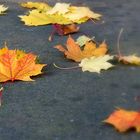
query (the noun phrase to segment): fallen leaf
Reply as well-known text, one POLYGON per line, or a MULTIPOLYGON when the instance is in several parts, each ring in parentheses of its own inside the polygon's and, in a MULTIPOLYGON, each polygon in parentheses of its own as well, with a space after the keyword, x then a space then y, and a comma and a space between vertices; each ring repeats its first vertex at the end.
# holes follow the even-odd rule
POLYGON ((123 109, 118 109, 116 110, 103 122, 108 123, 114 126, 117 130, 121 132, 125 132, 130 129, 133 128, 135 128, 137 132, 140 132, 140 113, 135 111, 130 111, 123 109))
POLYGON ((95 37, 91 38, 90 38, 84 35, 83 35, 79 37, 78 37, 76 41, 76 43, 82 47, 83 46, 88 42, 93 40, 94 38, 95 37))
POLYGON ((118 56, 118 59, 119 61, 124 63, 125 64, 139 65, 140 65, 140 57, 139 57, 135 55, 130 55, 128 56, 118 56))
POLYGON ((68 59, 71 59, 77 62, 79 62, 83 59, 85 58, 89 58, 93 56, 97 56, 96 57, 105 55, 107 51, 107 46, 105 42, 101 43, 98 48, 97 48, 95 43, 93 42, 87 42, 84 47, 82 51, 81 47, 77 44, 76 43, 70 35, 67 40, 66 47, 68 48, 66 49, 61 45, 59 45, 55 46, 55 48, 64 53, 68 59))
POLYGON ((4 14, 5 11, 7 11, 8 7, 3 6, 5 5, 0 5, 0 15, 4 14))
POLYGON ((11 80, 12 81, 18 80, 27 81, 33 81, 30 77, 30 76, 34 76, 42 73, 41 71, 44 66, 47 66, 44 64, 37 64, 36 62, 37 56, 31 53, 26 53, 22 51, 18 50, 9 50, 6 46, 0 50, 0 82, 3 82, 11 80))
POLYGON ((21 22, 22 21, 26 24, 24 25, 33 26, 45 25, 50 24, 57 24, 55 23, 60 24, 71 24, 72 22, 66 18, 65 18, 61 15, 56 14, 52 15, 48 15, 45 13, 44 12, 40 13, 41 12, 37 10, 33 10, 29 12, 29 15, 25 16, 18 16, 21 18, 21 22))
POLYGON ((50 7, 47 3, 39 2, 27 2, 25 3, 21 3, 21 6, 27 8, 31 8, 29 9, 33 8, 38 9, 40 11, 47 11, 51 9, 53 7, 50 7))
POLYGON ((70 9, 72 9, 70 12, 65 14, 64 17, 69 19, 74 22, 77 22, 75 21, 85 18, 91 19, 90 18, 92 19, 99 20, 101 16, 101 14, 96 13, 92 11, 87 7, 74 7, 74 6, 70 9))
POLYGON ((70 5, 69 3, 56 3, 54 7, 48 11, 47 10, 47 14, 52 14, 50 15, 58 13, 59 14, 64 14, 68 12, 70 10, 68 9, 70 5))
POLYGON ((113 59, 113 56, 105 55, 104 56, 96 57, 94 56, 90 58, 86 58, 82 59, 81 64, 80 62, 79 66, 82 67, 82 71, 85 72, 85 71, 94 72, 100 73, 101 70, 106 70, 114 66, 110 63, 108 61, 113 59))

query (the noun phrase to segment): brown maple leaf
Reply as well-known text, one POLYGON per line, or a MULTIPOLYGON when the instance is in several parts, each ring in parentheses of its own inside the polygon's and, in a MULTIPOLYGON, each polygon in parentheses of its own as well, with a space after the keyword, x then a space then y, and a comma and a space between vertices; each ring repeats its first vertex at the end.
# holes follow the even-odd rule
POLYGON ((87 42, 84 47, 83 50, 81 48, 74 40, 70 35, 67 40, 66 47, 68 48, 64 48, 62 45, 59 45, 55 46, 55 48, 64 53, 68 59, 71 59, 77 62, 81 62, 81 60, 85 58, 89 58, 93 56, 97 56, 96 57, 105 55, 108 49, 107 50, 107 46, 105 42, 101 43, 97 48, 97 45, 93 42, 87 42))

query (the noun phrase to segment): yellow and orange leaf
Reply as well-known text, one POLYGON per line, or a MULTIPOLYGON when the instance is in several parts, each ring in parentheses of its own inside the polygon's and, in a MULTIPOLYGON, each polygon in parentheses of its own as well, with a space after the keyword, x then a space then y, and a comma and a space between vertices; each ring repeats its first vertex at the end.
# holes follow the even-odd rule
POLYGON ((76 43, 72 37, 70 35, 67 40, 66 47, 67 45, 67 49, 66 49, 61 45, 60 45, 55 46, 55 48, 64 53, 68 59, 71 59, 77 62, 81 62, 81 60, 85 58, 89 58, 93 56, 97 57, 100 56, 104 56, 107 52, 108 48, 107 50, 107 46, 105 42, 101 43, 97 49, 97 45, 93 42, 87 42, 85 45, 83 50, 81 50, 80 46, 77 44, 76 43))
POLYGON ((133 128, 135 128, 137 132, 140 132, 140 113, 135 111, 130 111, 122 109, 118 109, 112 113, 112 114, 103 122, 108 123, 114 126, 117 130, 121 132, 125 132, 130 129, 133 128))
POLYGON ((44 66, 46 66, 46 64, 37 64, 36 61, 37 56, 31 53, 26 53, 22 51, 18 50, 10 50, 5 46, 4 48, 0 49, 0 82, 11 81, 19 80, 26 81, 33 81, 30 77, 30 76, 34 76, 42 73, 41 71, 44 66))

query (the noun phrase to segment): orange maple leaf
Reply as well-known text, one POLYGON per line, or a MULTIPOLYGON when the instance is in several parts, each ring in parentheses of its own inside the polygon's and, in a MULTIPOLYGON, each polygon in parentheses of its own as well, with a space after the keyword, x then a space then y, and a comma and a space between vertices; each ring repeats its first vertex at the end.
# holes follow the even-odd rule
POLYGON ((97 48, 95 43, 93 42, 87 42, 84 47, 83 49, 83 51, 80 47, 74 40, 70 35, 67 40, 66 47, 68 48, 66 49, 61 45, 59 45, 55 46, 55 48, 64 53, 68 59, 71 59, 77 62, 79 62, 83 59, 85 58, 89 58, 93 56, 97 56, 96 57, 105 55, 107 51, 107 46, 105 42, 101 43, 98 48, 97 48))
POLYGON ((26 53, 22 51, 18 50, 10 50, 5 46, 4 48, 0 49, 0 82, 3 82, 11 80, 12 81, 16 80, 29 81, 33 81, 30 77, 30 76, 34 76, 40 74, 43 67, 47 65, 45 64, 36 64, 36 60, 37 56, 31 53, 26 53))
POLYGON ((140 132, 140 113, 135 111, 130 111, 122 109, 118 109, 112 113, 104 122, 111 124, 119 131, 122 132, 124 132, 130 129, 131 128, 135 128, 137 132, 140 132))

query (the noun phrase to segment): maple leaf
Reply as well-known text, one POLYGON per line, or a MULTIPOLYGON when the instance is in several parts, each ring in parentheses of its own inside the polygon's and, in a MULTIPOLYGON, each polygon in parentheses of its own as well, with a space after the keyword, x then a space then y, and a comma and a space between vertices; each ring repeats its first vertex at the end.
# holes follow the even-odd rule
POLYGON ((30 76, 34 76, 40 74, 43 67, 47 65, 43 64, 36 64, 36 60, 37 56, 33 54, 29 53, 26 53, 22 51, 18 50, 9 50, 6 46, 0 50, 0 82, 3 82, 11 80, 12 81, 16 80, 29 81, 33 81, 30 77, 30 76))
POLYGON ((4 14, 4 12, 9 8, 4 6, 5 5, 0 5, 0 15, 4 14))
POLYGON ((33 8, 37 9, 41 11, 47 11, 51 9, 52 7, 47 4, 48 3, 38 2, 27 2, 25 3, 21 3, 21 6, 27 8, 31 8, 29 9, 33 8))
POLYGON ((93 56, 97 56, 96 57, 105 55, 107 51, 107 46, 105 42, 101 43, 98 48, 97 48, 95 43, 93 42, 87 42, 85 45, 83 50, 81 50, 80 46, 77 44, 76 43, 70 35, 67 40, 66 47, 67 45, 67 49, 66 49, 61 45, 54 46, 56 47, 55 48, 64 53, 68 59, 71 59, 77 62, 79 62, 83 59, 85 58, 89 58, 93 56))
POLYGON ((40 13, 41 12, 37 10, 33 10, 29 12, 29 15, 25 16, 18 16, 21 18, 21 22, 22 21, 26 24, 24 25, 32 26, 36 26, 50 24, 57 24, 55 23, 60 24, 71 24, 72 22, 66 18, 65 18, 61 15, 56 14, 52 15, 48 15, 45 13, 44 12, 40 13))
POLYGON ((113 59, 113 56, 105 55, 104 56, 96 57, 94 56, 90 58, 86 58, 82 59, 81 64, 80 62, 79 66, 82 67, 82 71, 85 72, 83 71, 95 72, 100 73, 101 70, 103 70, 101 69, 106 70, 114 66, 110 63, 108 61, 113 59))
POLYGON ((78 20, 85 18, 90 19, 90 18, 94 19, 99 20, 101 16, 101 14, 96 13, 92 11, 87 7, 77 7, 73 6, 72 5, 71 10, 70 12, 65 14, 64 17, 69 18, 71 21, 76 22, 78 20))
POLYGON ((116 110, 103 122, 108 123, 114 126, 117 130, 121 132, 125 132, 130 129, 133 128, 135 128, 137 132, 140 132, 140 113, 135 111, 130 111, 123 109, 118 109, 116 110))

